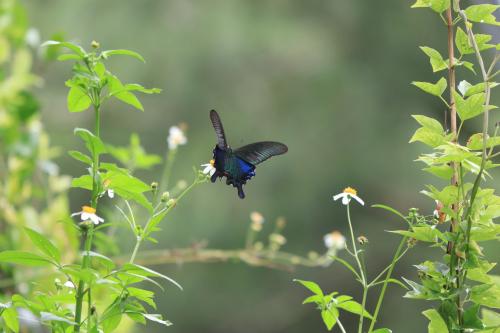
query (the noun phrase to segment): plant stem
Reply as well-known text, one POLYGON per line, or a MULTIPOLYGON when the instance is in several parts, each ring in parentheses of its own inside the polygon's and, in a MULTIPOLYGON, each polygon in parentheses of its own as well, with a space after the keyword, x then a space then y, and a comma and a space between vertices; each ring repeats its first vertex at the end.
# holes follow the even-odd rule
POLYGON ((160 192, 159 190, 160 196, 164 191, 168 190, 168 187, 170 179, 172 169, 175 159, 177 151, 177 149, 173 149, 168 151, 165 166, 163 170, 162 177, 159 185, 160 187, 160 192))
MULTIPOLYGON (((130 258, 129 263, 133 263, 137 255, 139 249, 144 239, 145 235, 144 231, 148 231, 148 226, 151 221, 154 214, 148 220, 143 230, 142 234, 138 235, 136 239, 136 243, 133 250, 132 254, 130 258)), ((201 181, 197 179, 195 179, 192 184, 185 189, 176 199, 176 203, 170 207, 166 208, 166 212, 165 216, 169 213, 182 198, 195 186, 202 183, 206 181, 206 179, 201 181)), ((164 211, 163 210, 157 213, 158 214, 164 211)))
POLYGON ((359 258, 359 253, 356 246, 355 238, 352 225, 350 214, 349 204, 347 204, 347 217, 350 230, 353 249, 354 256, 358 266, 360 273, 362 282, 363 290, 362 303, 362 307, 360 315, 358 329, 358 333, 362 333, 364 315, 364 311, 366 300, 367 293, 368 289, 366 278, 363 267, 359 258))
MULTIPOLYGON (((85 282, 81 279, 78 284, 77 292, 75 298, 75 322, 74 333, 80 332, 82 311, 84 294, 85 294, 85 282)), ((91 201, 91 208, 97 209, 99 193, 98 175, 99 163, 99 155, 94 152, 92 168, 93 183, 91 201)), ((88 254, 91 250, 94 230, 94 224, 90 223, 86 228, 88 228, 83 232, 85 238, 83 258, 82 260, 81 269, 84 270, 88 268, 90 264, 90 258, 88 254)), ((97 100, 94 105, 95 115, 95 134, 99 139, 100 131, 100 104, 97 100)), ((90 286, 86 292, 91 293, 90 286)))
POLYGON ((369 333, 373 330, 375 324, 384 298, 386 289, 396 263, 400 258, 400 254, 402 250, 404 244, 406 243, 407 237, 403 237, 398 247, 391 263, 383 284, 376 306, 370 325, 368 332, 369 333))
POLYGON ((346 333, 345 329, 341 323, 340 319, 338 318, 337 317, 337 322, 341 331, 343 332, 341 333, 346 333))

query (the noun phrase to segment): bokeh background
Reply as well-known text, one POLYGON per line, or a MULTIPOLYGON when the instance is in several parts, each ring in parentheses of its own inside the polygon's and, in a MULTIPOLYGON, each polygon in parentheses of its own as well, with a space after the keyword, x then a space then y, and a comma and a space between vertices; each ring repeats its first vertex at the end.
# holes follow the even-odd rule
MULTIPOLYGON (((426 44, 445 53, 447 31, 437 16, 428 10, 411 10, 411 1, 312 1, 177 0, 159 1, 39 0, 25 2, 32 24, 46 40, 56 32, 85 46, 96 39, 104 49, 126 48, 140 52, 146 59, 146 65, 123 56, 110 60, 110 68, 125 81, 163 89, 162 94, 143 97, 144 114, 118 102, 106 105, 102 119, 102 136, 109 144, 126 145, 131 133, 136 131, 149 152, 165 155, 168 127, 184 121, 188 124, 188 144, 180 148, 174 170, 174 180, 191 179, 192 167, 209 161, 215 138, 207 116, 211 108, 219 110, 232 146, 265 139, 278 140, 289 145, 289 153, 266 163, 246 188, 247 199, 239 200, 235 190, 222 184, 206 184, 195 189, 175 210, 163 224, 159 244, 149 248, 187 247, 196 242, 207 241, 209 247, 228 249, 242 247, 252 210, 261 212, 269 224, 281 215, 287 219, 285 250, 304 256, 310 251, 324 252, 323 235, 335 229, 347 234, 345 208, 331 197, 350 184, 368 204, 364 207, 354 205, 352 213, 357 233, 368 237, 368 269, 373 274, 388 263, 400 238, 385 231, 404 227, 396 218, 369 205, 384 203, 404 211, 411 207, 420 207, 422 213, 431 214, 434 203, 419 193, 425 184, 435 180, 420 170, 421 166, 414 161, 419 153, 428 151, 423 145, 407 143, 417 125, 409 115, 422 114, 442 119, 444 110, 440 102, 411 86, 410 81, 436 81, 426 57, 417 47, 426 44)), ((185 287, 183 292, 170 288, 158 295, 159 311, 174 323, 169 332, 233 332, 294 333, 326 331, 314 306, 300 305, 307 292, 291 280, 299 278, 317 281, 327 291, 334 290, 360 298, 359 288, 347 270, 338 264, 325 268, 301 268, 288 272, 230 263, 167 265, 155 268, 178 280, 185 287)), ((46 82, 36 92, 43 105, 42 117, 54 143, 65 151, 81 145, 72 133, 74 127, 92 128, 92 113, 69 114, 66 109, 64 81, 70 76, 70 64, 53 63, 36 69, 46 82)), ((420 312, 433 305, 402 298, 405 290, 391 286, 380 320, 380 327, 388 326, 395 332, 422 332, 428 324, 420 312)), ((430 256, 439 256, 440 252, 418 245, 397 267, 395 276, 416 277, 412 265, 430 256)), ((76 176, 83 173, 81 165, 65 155, 58 160, 63 173, 76 176)), ((158 180, 161 172, 159 168, 138 175, 148 182, 158 180)), ((76 211, 84 197, 80 190, 72 190, 72 208, 76 211)), ((352 331, 357 319, 345 313, 343 320, 348 331, 352 331)), ((150 323, 147 328, 137 327, 137 332, 160 332, 166 329, 150 323)), ((129 254, 132 240, 125 234, 119 248, 129 254)), ((464 131, 478 132, 479 124, 470 124, 464 131)), ((474 78, 460 70, 459 75, 474 83, 474 78)), ((369 298, 369 308, 373 308, 374 298, 369 298)))

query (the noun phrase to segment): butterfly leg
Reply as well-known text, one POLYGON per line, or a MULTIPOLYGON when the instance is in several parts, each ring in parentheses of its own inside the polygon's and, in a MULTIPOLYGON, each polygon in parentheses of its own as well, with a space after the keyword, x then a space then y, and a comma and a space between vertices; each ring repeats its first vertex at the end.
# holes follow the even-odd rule
POLYGON ((237 186, 238 192, 238 196, 242 199, 243 199, 245 198, 245 194, 243 190, 242 185, 238 185, 240 186, 237 186))

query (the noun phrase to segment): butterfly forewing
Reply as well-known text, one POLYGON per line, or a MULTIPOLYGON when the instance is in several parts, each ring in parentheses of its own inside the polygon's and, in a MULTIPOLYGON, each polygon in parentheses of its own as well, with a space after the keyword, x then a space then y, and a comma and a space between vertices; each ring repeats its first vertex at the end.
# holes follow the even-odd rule
POLYGON ((210 118, 213 126, 216 133, 217 139, 217 145, 220 149, 224 149, 227 148, 227 143, 222 123, 218 114, 215 110, 211 110, 210 113, 210 118))
POLYGON ((252 165, 256 165, 268 159, 273 156, 283 154, 288 151, 288 147, 284 144, 277 142, 266 141, 262 142, 258 142, 247 145, 234 150, 234 154, 239 157, 252 164, 252 165))

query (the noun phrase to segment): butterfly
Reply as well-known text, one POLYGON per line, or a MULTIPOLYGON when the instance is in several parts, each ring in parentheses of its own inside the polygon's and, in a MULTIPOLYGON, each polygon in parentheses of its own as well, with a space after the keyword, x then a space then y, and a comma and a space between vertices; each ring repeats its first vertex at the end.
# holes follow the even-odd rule
POLYGON ((217 137, 217 143, 213 151, 213 159, 211 162, 215 169, 215 171, 211 177, 211 182, 214 183, 216 179, 226 177, 226 184, 237 188, 240 199, 246 198, 243 189, 243 185, 255 175, 255 167, 259 164, 273 156, 283 154, 287 152, 288 148, 285 144, 277 142, 265 141, 253 143, 233 150, 227 143, 225 134, 221 120, 218 114, 215 110, 210 110, 210 118, 217 137))

